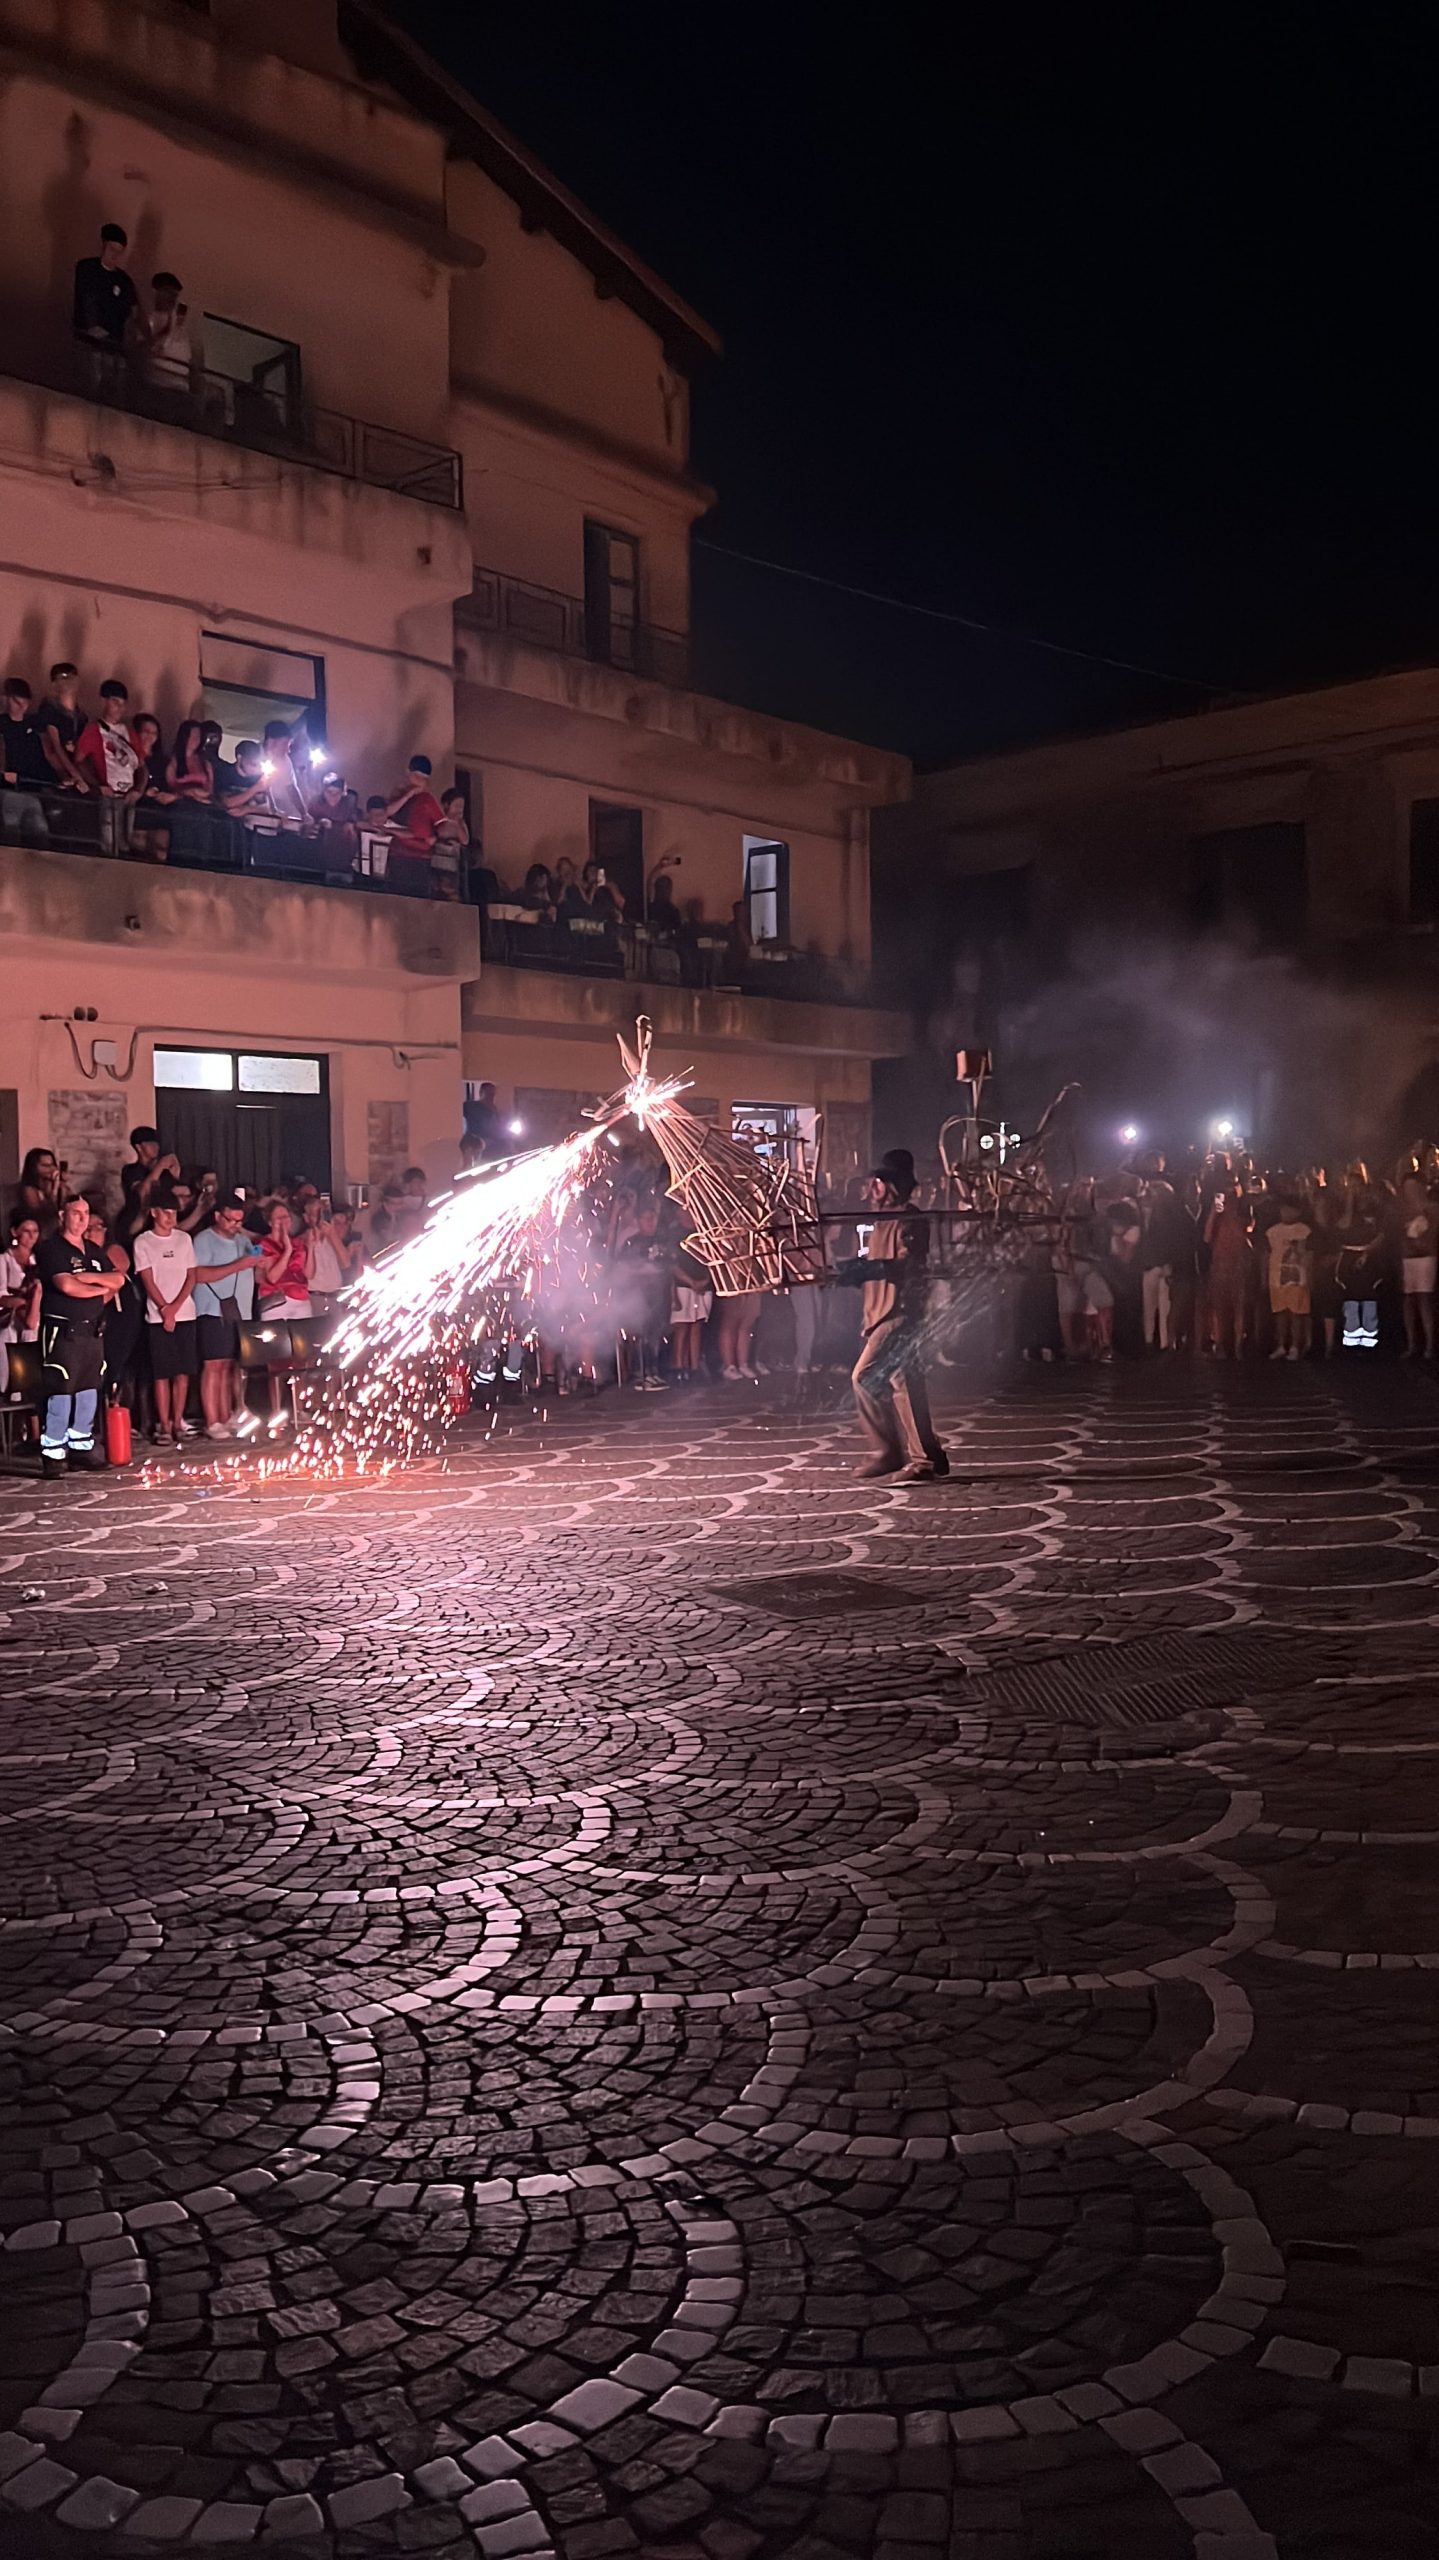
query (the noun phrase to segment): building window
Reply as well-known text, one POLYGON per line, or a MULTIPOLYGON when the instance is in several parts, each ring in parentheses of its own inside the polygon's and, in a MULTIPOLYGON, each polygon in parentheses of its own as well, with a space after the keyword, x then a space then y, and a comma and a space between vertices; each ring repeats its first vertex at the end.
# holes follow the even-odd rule
POLYGON ((202 716, 218 721, 222 731, 222 753, 231 760, 241 739, 261 740, 266 724, 283 719, 301 743, 323 747, 327 733, 324 659, 272 646, 202 631, 200 645, 202 716))
POLYGON ((586 651, 595 660, 623 668, 635 667, 640 613, 640 544, 638 538, 587 519, 584 528, 584 614, 586 651))
POLYGON ((1439 799, 1429 798, 1411 803, 1409 822, 1409 920, 1412 926, 1439 927, 1439 799))
POLYGON ((626 916, 631 919, 643 917, 645 888, 644 869, 644 814, 642 810, 592 800, 589 805, 590 860, 601 867, 623 896, 626 916))
POLYGON ((169 1050, 156 1048, 153 1059, 153 1080, 157 1089, 232 1092, 235 1082, 233 1053, 195 1050, 169 1050))
POLYGON ((1266 949, 1292 947, 1304 938, 1307 921, 1306 831, 1302 822, 1278 822, 1222 831, 1193 841, 1189 848, 1189 903, 1191 923, 1200 931, 1226 933, 1266 949))
POLYGON ((744 891, 751 937, 757 943, 770 942, 788 944, 790 929, 789 900, 789 847, 785 842, 746 835, 743 840, 744 862, 744 891))

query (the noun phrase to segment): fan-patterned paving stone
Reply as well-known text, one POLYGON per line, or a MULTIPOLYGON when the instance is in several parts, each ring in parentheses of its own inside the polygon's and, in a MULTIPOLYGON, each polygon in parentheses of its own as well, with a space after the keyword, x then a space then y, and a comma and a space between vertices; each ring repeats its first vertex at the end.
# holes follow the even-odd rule
POLYGON ((847 2138, 898 2138, 907 2142, 1053 2121, 1087 2109, 1129 2101, 1183 2069, 1203 2047, 1212 2025, 1212 2007, 1200 1985, 1168 1981, 1146 1986, 1108 1986, 1086 1992, 1057 1990, 1020 2002, 891 1990, 832 1992, 806 2005, 813 2036, 796 2085, 784 2100, 785 2117, 847 2138))
POLYGON ((887 1961, 898 1974, 953 1981, 1133 1970, 1212 1945, 1228 1933, 1236 1915, 1232 1896, 1218 1876, 1186 1861, 1052 1868, 969 1862, 941 1863, 922 1854, 900 1865, 877 1861, 871 1873, 892 1904, 898 1926, 887 1961))
POLYGON ((0 2546, 8 2560, 251 2548, 298 2560, 428 2551, 584 2559, 1262 2560, 1437 2548, 1432 2235, 1439 2217, 1439 1911, 1430 1873, 1436 1829, 1434 1388, 1419 1372, 1154 1366, 1037 1371, 959 1396, 948 1484, 860 1483, 842 1396, 801 1401, 779 1388, 502 1415, 402 1478, 322 1487, 185 1458, 64 1489, 0 1481, 0 1838, 0 2546), (1113 1647, 1249 1629, 1270 1647, 1198 1705, 1113 1647))

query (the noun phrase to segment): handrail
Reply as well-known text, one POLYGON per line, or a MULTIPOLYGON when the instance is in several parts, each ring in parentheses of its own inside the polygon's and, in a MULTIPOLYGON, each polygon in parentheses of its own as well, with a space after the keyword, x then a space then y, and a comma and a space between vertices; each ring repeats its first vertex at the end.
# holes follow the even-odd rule
POLYGON ((586 658, 625 673, 685 689, 689 683, 689 646, 687 636, 646 622, 631 626, 626 634, 633 654, 625 657, 615 633, 608 648, 594 646, 587 627, 584 601, 573 595, 481 566, 475 568, 471 594, 456 604, 455 614, 461 628, 505 634, 556 654, 586 658))
POLYGON ((393 429, 318 407, 281 383, 246 381, 196 366, 166 370, 163 364, 143 355, 78 344, 54 362, 8 353, 2 368, 17 380, 263 453, 458 512, 463 504, 463 468, 461 454, 393 429))

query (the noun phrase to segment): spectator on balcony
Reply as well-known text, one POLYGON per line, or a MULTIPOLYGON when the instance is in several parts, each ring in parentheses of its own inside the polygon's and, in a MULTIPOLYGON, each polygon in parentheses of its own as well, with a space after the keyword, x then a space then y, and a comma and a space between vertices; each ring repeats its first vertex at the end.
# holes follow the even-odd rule
POLYGON ((751 960, 754 944, 747 902, 743 897, 733 902, 726 957, 728 968, 737 975, 743 972, 751 960))
POLYGON ((152 309, 138 324, 145 353, 145 376, 155 388, 189 398, 195 354, 189 323, 188 307, 181 299, 181 281, 170 271, 160 271, 151 279, 152 309))
POLYGON ((128 689, 117 679, 109 679, 100 687, 100 714, 82 730, 76 748, 76 761, 97 796, 100 853, 109 856, 127 855, 131 850, 136 809, 144 791, 143 768, 128 727, 128 689))
POLYGON ((124 263, 129 238, 121 226, 108 222, 101 227, 99 254, 78 260, 74 272, 73 326, 76 339, 88 353, 91 387, 98 397, 115 398, 123 386, 125 357, 139 311, 139 295, 124 263))
POLYGON ((223 734, 220 722, 210 719, 201 724, 200 751, 211 772, 212 780, 212 795, 217 805, 222 802, 224 792, 234 775, 234 766, 225 759, 223 752, 223 734))
POLYGON ((30 686, 23 677, 11 676, 4 685, 4 714, 0 721, 0 825, 7 836, 26 842, 48 842, 49 827, 40 793, 53 783, 33 708, 30 686))
POLYGON ((581 896, 585 898, 590 911, 597 920, 616 927, 625 914, 625 899, 618 885, 611 880, 604 865, 592 859, 585 865, 581 883, 581 896))
MULTIPOLYGON (((558 891, 557 879, 543 863, 535 862, 529 866, 516 902, 533 913, 540 922, 554 922, 557 912, 564 912, 558 891)), ((570 866, 572 879, 574 866, 570 866)))
POLYGON ((436 833, 445 813, 432 788, 432 763, 428 757, 418 754, 410 758, 404 783, 386 802, 385 818, 392 835, 386 878, 389 885, 405 894, 430 895, 434 886, 433 855, 436 833))
POLYGON ((295 737, 288 723, 277 720, 266 723, 263 738, 263 758, 269 781, 274 812, 284 826, 295 827, 305 825, 310 815, 310 804, 305 782, 295 760, 295 737))
POLYGON ((86 719, 78 704, 78 671, 71 662, 57 662, 49 671, 49 689, 35 716, 53 787, 85 794, 92 788, 77 760, 76 749, 86 719))
POLYGON ((203 752, 201 722, 188 718, 180 724, 165 769, 166 786, 181 810, 203 809, 211 805, 213 794, 213 775, 203 752))
POLYGON ((431 859, 434 893, 441 898, 457 900, 460 894, 461 875, 467 866, 470 837, 463 790, 453 787, 441 795, 442 816, 436 827, 431 859))
POLYGON ((170 813, 176 799, 166 782, 166 763, 159 720, 152 714, 140 713, 131 721, 130 736, 138 757, 142 794, 135 811, 135 845, 151 859, 160 863, 167 859, 170 839, 170 813))
POLYGON ((347 791, 343 777, 333 771, 324 775, 305 833, 314 839, 322 858, 327 877, 347 880, 353 875, 358 857, 358 828, 351 813, 352 796, 347 791))
POLYGON ((227 816, 242 823, 274 816, 269 777, 266 772, 263 751, 258 741, 240 740, 237 746, 232 780, 222 790, 222 805, 227 816))
POLYGON ((678 943, 684 929, 684 921, 675 896, 673 872, 662 867, 654 876, 650 884, 647 922, 651 941, 672 945, 678 943))

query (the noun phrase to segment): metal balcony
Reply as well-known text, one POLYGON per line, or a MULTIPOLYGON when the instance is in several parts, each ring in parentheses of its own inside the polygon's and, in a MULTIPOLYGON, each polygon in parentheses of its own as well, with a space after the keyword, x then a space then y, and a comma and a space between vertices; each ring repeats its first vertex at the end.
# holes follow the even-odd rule
POLYGON ((689 685, 689 650, 687 636, 647 624, 611 628, 599 646, 587 628, 586 606, 581 598, 476 566, 472 593, 454 607, 460 628, 512 637, 539 649, 596 663, 682 690, 689 685))
POLYGON ((385 427, 318 407, 302 396, 296 373, 279 368, 262 377, 246 379, 196 366, 168 380, 141 355, 116 355, 78 345, 52 357, 28 357, 18 366, 13 355, 5 370, 40 387, 214 439, 457 512, 464 505, 461 454, 385 427))

